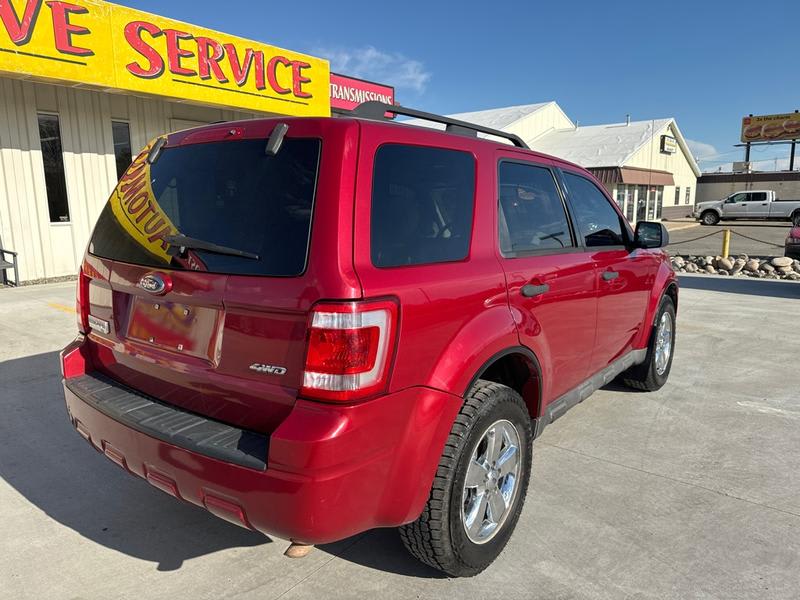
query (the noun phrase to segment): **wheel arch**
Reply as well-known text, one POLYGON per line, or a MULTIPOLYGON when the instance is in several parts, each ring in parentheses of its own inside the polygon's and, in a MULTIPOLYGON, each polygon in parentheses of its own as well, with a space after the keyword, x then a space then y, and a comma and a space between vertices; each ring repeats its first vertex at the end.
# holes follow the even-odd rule
POLYGON ((655 324, 661 299, 666 295, 672 299, 677 314, 678 306, 679 286, 673 270, 667 261, 661 263, 661 265, 655 278, 655 282, 652 288, 647 308, 647 312, 644 319, 639 338, 634 347, 638 349, 647 347, 649 342, 651 333, 655 324))
POLYGON ((465 396, 473 387, 479 379, 486 380, 506 385, 519 393, 528 408, 531 418, 537 418, 541 417, 542 401, 542 372, 540 363, 533 351, 524 346, 512 346, 499 351, 486 360, 469 382, 462 395, 465 396))

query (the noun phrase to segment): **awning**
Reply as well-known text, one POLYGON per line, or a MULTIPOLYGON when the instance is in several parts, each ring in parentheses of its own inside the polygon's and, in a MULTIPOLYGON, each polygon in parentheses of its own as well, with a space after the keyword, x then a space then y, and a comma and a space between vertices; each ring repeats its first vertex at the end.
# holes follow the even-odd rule
POLYGON ((663 171, 643 169, 631 167, 602 167, 589 169, 601 182, 607 185, 611 185, 619 183, 637 185, 673 186, 675 184, 672 173, 663 171))

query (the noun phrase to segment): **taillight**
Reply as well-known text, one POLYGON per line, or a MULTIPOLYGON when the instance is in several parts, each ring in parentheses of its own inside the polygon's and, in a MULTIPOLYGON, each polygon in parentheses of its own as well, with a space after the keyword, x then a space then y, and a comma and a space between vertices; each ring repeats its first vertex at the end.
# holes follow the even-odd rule
POLYGON ((397 305, 390 301, 378 301, 317 305, 311 315, 302 392, 304 397, 343 402, 364 398, 385 390, 393 352, 397 318, 397 305))
POLYGON ((89 289, 90 279, 81 267, 79 274, 77 289, 76 308, 79 331, 84 334, 88 334, 90 329, 89 322, 89 289))

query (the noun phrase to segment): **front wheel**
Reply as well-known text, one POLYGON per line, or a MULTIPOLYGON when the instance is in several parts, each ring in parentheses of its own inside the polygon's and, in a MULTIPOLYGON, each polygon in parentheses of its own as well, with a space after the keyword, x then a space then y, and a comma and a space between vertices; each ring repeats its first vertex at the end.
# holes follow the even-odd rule
POLYGON ((719 216, 716 212, 712 211, 707 211, 701 215, 701 221, 703 225, 712 226, 718 224, 720 220, 719 216))
POLYGON ((675 345, 676 321, 676 313, 673 299, 666 295, 661 300, 648 347, 645 362, 630 369, 621 376, 623 382, 630 387, 646 391, 655 391, 661 388, 666 382, 670 374, 675 345))
POLYGON ((518 521, 524 502, 531 469, 532 435, 530 415, 520 395, 509 387, 480 379, 467 396, 446 443, 433 484, 429 500, 418 520, 400 528, 400 535, 409 552, 423 562, 453 577, 472 576, 481 572, 497 558, 504 548, 518 521))

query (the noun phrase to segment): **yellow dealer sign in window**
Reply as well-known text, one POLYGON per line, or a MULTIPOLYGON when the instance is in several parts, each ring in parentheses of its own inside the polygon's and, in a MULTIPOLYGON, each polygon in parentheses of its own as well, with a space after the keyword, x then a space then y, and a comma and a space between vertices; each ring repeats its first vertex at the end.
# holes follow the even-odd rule
POLYGON ((329 115, 329 69, 327 61, 212 31, 97 0, 76 0, 69 2, 34 0, 0 0, 0 74, 87 85, 104 89, 110 88, 187 100, 200 103, 255 111, 308 116, 329 115))

